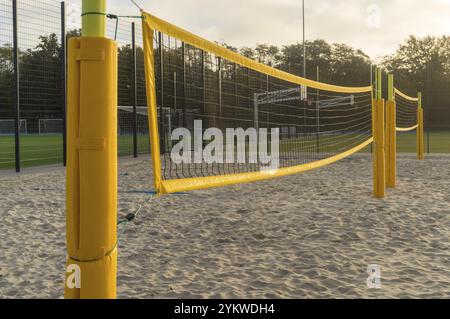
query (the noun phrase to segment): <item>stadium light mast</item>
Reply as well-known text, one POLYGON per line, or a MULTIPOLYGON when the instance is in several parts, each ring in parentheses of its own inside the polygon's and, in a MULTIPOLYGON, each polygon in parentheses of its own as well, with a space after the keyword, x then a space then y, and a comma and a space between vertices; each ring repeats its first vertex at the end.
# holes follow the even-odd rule
POLYGON ((303 39, 303 77, 306 78, 306 50, 305 27, 305 0, 302 0, 302 21, 303 39))

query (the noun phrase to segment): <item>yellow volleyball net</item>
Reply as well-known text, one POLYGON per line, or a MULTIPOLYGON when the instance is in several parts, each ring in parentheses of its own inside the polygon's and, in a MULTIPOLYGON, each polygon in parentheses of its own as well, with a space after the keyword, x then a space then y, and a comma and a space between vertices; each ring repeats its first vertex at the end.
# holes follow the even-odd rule
POLYGON ((419 99, 416 97, 411 97, 403 93, 399 89, 394 88, 396 107, 396 130, 399 132, 408 132, 417 129, 418 125, 418 117, 419 99))
POLYGON ((424 133, 422 101, 421 93, 419 92, 417 97, 412 97, 395 88, 394 83, 394 77, 391 73, 388 77, 388 99, 386 103, 385 144, 385 149, 386 169, 385 173, 386 181, 386 187, 395 188, 397 181, 397 153, 403 151, 402 147, 414 140, 416 146, 417 158, 420 160, 424 159, 424 133), (409 134, 415 131, 415 138, 409 134))
POLYGON ((158 194, 163 194, 252 182, 294 174, 318 168, 333 163, 364 149, 373 142, 372 125, 372 86, 349 87, 327 84, 302 78, 257 62, 217 44, 204 39, 147 13, 143 13, 144 53, 147 89, 148 110, 155 189, 158 194), (184 128, 192 134, 182 140, 176 132, 181 133, 184 128), (268 169, 267 157, 275 160, 277 165, 268 169), (266 133, 266 146, 261 143, 261 132, 266 133), (239 145, 238 133, 244 133, 243 144, 239 145), (260 160, 262 149, 267 161, 260 160), (230 137, 234 146, 229 146, 230 137))
POLYGON ((416 131, 416 137, 414 140, 416 147, 417 156, 420 160, 424 158, 423 125, 423 114, 421 93, 419 92, 417 97, 412 97, 404 93, 398 89, 394 87, 394 96, 396 112, 396 131, 399 133, 406 133, 416 131))

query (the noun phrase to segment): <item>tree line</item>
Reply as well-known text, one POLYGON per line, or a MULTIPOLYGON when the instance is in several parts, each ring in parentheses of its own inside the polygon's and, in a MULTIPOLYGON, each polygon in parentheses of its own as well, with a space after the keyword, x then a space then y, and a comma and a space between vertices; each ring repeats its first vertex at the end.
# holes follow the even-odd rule
MULTIPOLYGON (((411 37, 401 44, 396 52, 383 58, 381 65, 387 73, 394 73, 397 88, 413 96, 419 91, 423 92, 426 126, 431 129, 450 129, 450 37, 411 37)), ((20 82, 21 116, 28 119, 39 118, 62 118, 61 46, 55 33, 39 37, 39 43, 33 48, 20 51, 20 82)), ((306 41, 306 74, 307 78, 345 86, 365 86, 370 83, 372 62, 369 56, 362 51, 343 44, 330 44, 323 40, 306 41)), ((254 47, 245 47, 237 48, 223 43, 223 45, 250 58, 274 67, 300 76, 303 75, 303 45, 298 43, 279 47, 268 44, 259 44, 254 47)), ((13 95, 13 52, 11 44, 3 44, 0 48, 0 118, 14 118, 13 95)), ((119 48, 119 105, 131 105, 131 62, 132 50, 130 44, 119 48)), ((145 104, 145 98, 142 48, 138 48, 138 62, 139 104, 145 104)), ((79 30, 69 31, 68 37, 79 36, 79 30)))

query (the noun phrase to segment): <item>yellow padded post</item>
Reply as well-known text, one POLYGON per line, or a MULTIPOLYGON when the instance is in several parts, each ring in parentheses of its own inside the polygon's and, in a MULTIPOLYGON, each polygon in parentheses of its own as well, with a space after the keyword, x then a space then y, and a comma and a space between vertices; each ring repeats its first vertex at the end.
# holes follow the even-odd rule
POLYGON ((385 164, 385 104, 384 99, 382 99, 381 80, 381 69, 377 67, 377 87, 376 98, 373 102, 373 124, 374 146, 373 163, 374 161, 374 196, 377 198, 383 198, 385 194, 386 181, 385 164))
POLYGON ((374 157, 374 193, 375 197, 379 198, 383 198, 385 195, 386 180, 385 163, 385 142, 384 123, 385 111, 384 113, 385 104, 384 99, 377 99, 374 104, 374 150, 375 148, 374 157))
POLYGON ((396 187, 396 104, 394 98, 394 78, 391 73, 388 77, 388 100, 386 103, 386 143, 385 147, 386 153, 386 186, 392 188, 396 187))
POLYGON ((117 238, 117 114, 117 46, 115 42, 106 38, 83 37, 70 39, 68 50, 68 125, 67 134, 68 142, 66 199, 67 203, 67 247, 68 251, 67 266, 76 265, 80 268, 81 286, 73 288, 67 285, 68 272, 66 274, 65 297, 72 299, 93 299, 116 298, 117 238))
POLYGON ((424 160, 424 121, 423 117, 422 98, 422 94, 420 91, 418 94, 418 108, 417 113, 418 125, 416 133, 417 139, 416 144, 417 152, 417 156, 418 160, 424 160))

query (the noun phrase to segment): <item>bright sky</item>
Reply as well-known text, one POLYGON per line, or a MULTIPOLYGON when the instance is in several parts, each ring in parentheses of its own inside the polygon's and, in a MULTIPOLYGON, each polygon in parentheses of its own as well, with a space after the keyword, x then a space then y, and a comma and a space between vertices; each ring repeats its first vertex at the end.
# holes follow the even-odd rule
MULTIPOLYGON (((330 42, 344 43, 363 50, 373 58, 394 52, 409 35, 450 35, 450 0, 306 0, 306 39, 324 39, 330 42)), ((253 46, 258 43, 267 43, 279 45, 295 43, 301 40, 301 0, 135 0, 147 11, 210 40, 221 41, 237 46, 253 46)), ((137 14, 137 10, 129 0, 109 0, 109 11, 124 14, 137 14)))

